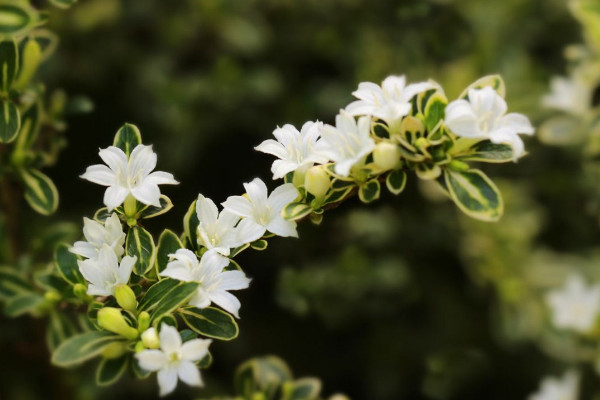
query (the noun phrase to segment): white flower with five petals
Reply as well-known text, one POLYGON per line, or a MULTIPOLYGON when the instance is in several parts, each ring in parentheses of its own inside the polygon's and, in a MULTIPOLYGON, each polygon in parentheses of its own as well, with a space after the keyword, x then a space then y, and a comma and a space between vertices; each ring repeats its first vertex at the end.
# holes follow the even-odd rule
POLYGON ((84 222, 83 233, 86 241, 77 241, 68 251, 86 258, 97 259, 100 250, 105 244, 109 246, 119 258, 124 254, 124 244, 126 235, 123 231, 121 223, 117 214, 113 213, 110 217, 106 219, 104 225, 88 218, 84 218, 84 222))
POLYGON ((289 183, 280 186, 273 190, 270 196, 264 182, 260 178, 256 178, 252 181, 244 184, 246 190, 247 196, 230 196, 223 204, 224 209, 243 218, 237 226, 244 231, 249 238, 259 239, 268 231, 279 236, 286 237, 298 237, 295 222, 284 219, 281 215, 283 208, 297 198, 298 192, 294 185, 289 183))
POLYGON ((299 132, 293 125, 287 124, 282 127, 275 130, 273 134, 277 140, 270 139, 266 140, 254 149, 275 156, 279 158, 273 162, 271 170, 273 174, 273 179, 278 179, 283 177, 288 173, 300 169, 306 169, 314 164, 323 164, 329 161, 326 157, 322 155, 320 150, 323 144, 320 138, 320 131, 323 125, 321 122, 312 122, 310 121, 305 123, 299 132))
POLYGON ((533 134, 534 130, 528 118, 522 114, 514 113, 506 114, 507 108, 505 100, 494 90, 490 87, 485 87, 481 89, 468 89, 468 99, 459 99, 448 104, 445 110, 445 125, 455 134, 462 137, 472 139, 488 139, 495 144, 509 144, 512 148, 514 161, 524 153, 524 144, 518 134, 533 134))
POLYGON ((208 348, 212 341, 209 339, 193 339, 183 343, 180 335, 176 328, 162 323, 159 336, 160 338, 160 349, 147 349, 135 354, 141 368, 150 372, 157 372, 157 378, 159 386, 159 393, 161 397, 172 392, 176 387, 179 379, 191 386, 202 386, 203 384, 198 368, 194 363, 205 357, 208 353, 208 348))
POLYGON ((106 165, 100 164, 89 166, 81 177, 94 183, 108 187, 105 192, 104 203, 110 211, 122 204, 129 194, 142 203, 149 205, 160 206, 160 191, 157 185, 164 184, 178 184, 171 173, 160 171, 152 172, 156 166, 157 156, 152 150, 152 146, 140 145, 135 146, 129 157, 118 147, 111 146, 98 152, 100 156, 106 165))
POLYGON ((432 82, 423 82, 406 85, 406 80, 405 76, 390 76, 383 81, 381 86, 371 82, 363 82, 359 84, 358 89, 352 93, 358 100, 353 102, 346 107, 346 112, 351 116, 368 115, 378 118, 389 124, 393 123, 405 116, 410 112, 411 108, 410 100, 416 95, 430 89, 441 89, 438 85, 432 82))
POLYGON ((542 98, 542 104, 546 107, 563 111, 576 116, 584 115, 591 108, 592 102, 592 93, 591 84, 584 82, 582 79, 557 76, 552 78, 551 83, 551 92, 542 98))
POLYGON ((529 396, 528 400, 577 400, 579 392, 579 375, 574 371, 567 371, 562 378, 545 377, 540 384, 540 389, 535 393, 529 396))
POLYGON ((79 269, 84 278, 89 282, 87 293, 93 296, 109 296, 115 294, 115 290, 118 286, 127 284, 137 258, 136 256, 124 256, 119 264, 119 262, 115 253, 112 248, 105 244, 99 251, 97 259, 78 260, 79 269))
POLYGON ((188 303, 199 308, 206 308, 213 302, 239 319, 239 310, 241 305, 238 299, 228 291, 248 288, 250 281, 241 270, 226 271, 222 270, 230 263, 228 259, 220 255, 215 250, 210 250, 205 253, 199 262, 196 256, 192 251, 185 249, 178 249, 176 253, 168 255, 171 260, 159 275, 186 282, 196 282, 200 283, 196 293, 188 303))
POLYGON ((570 275, 566 281, 564 287, 550 292, 546 298, 547 304, 552 308, 552 320, 554 325, 559 328, 571 329, 581 333, 587 333, 593 328, 598 318, 600 310, 600 285, 596 284, 588 287, 581 276, 577 275, 570 275))
POLYGON ((335 172, 344 177, 348 176, 352 167, 363 159, 375 149, 375 141, 370 137, 371 121, 371 117, 360 117, 357 122, 354 117, 342 110, 336 117, 336 126, 325 125, 322 130, 322 139, 326 145, 323 155, 335 162, 335 172))

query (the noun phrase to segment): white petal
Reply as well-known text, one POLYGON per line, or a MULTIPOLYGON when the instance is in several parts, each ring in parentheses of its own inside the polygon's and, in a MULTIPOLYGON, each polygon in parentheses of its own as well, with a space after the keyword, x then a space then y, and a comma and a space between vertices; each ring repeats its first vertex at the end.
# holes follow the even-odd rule
POLYGON ((132 194, 136 199, 145 204, 160 207, 160 190, 157 185, 144 181, 139 185, 131 190, 132 194))
POLYGON ((125 256, 121 261, 118 273, 120 281, 120 283, 127 284, 128 282, 134 266, 137 260, 137 256, 125 256))
POLYGON ((216 304, 225 310, 233 315, 237 318, 239 318, 239 311, 241 304, 237 298, 233 295, 227 292, 222 290, 217 290, 219 291, 214 291, 209 294, 211 300, 216 304))
POLYGON ((288 154, 286 149, 283 145, 272 139, 269 139, 264 141, 259 145, 255 147, 255 150, 265 153, 273 155, 280 159, 287 158, 288 154))
POLYGON ((251 215, 253 211, 253 207, 249 200, 242 196, 230 196, 226 201, 221 204, 225 209, 234 214, 243 217, 247 217, 251 215))
POLYGON ((202 386, 203 382, 202 382, 198 368, 192 361, 182 360, 179 364, 177 368, 178 374, 180 379, 185 383, 191 386, 202 386))
POLYGON ((493 132, 490 138, 491 141, 498 144, 501 143, 510 145, 513 151, 513 160, 517 159, 523 154, 524 150, 524 144, 521 138, 515 133, 508 131, 504 130, 504 131, 500 130, 493 132))
POLYGON ((260 178, 256 178, 248 183, 244 183, 244 187, 250 199, 254 206, 266 204, 267 202, 267 196, 268 190, 264 182, 260 178))
POLYGON ((106 270, 114 271, 118 271, 118 261, 117 257, 112 248, 105 244, 104 244, 102 248, 99 250, 98 261, 99 266, 106 270))
POLYGON ((282 237, 298 237, 298 234, 296 230, 296 224, 294 221, 290 221, 286 220, 281 217, 279 217, 272 220, 267 227, 268 231, 282 237))
POLYGON ((235 270, 230 271, 224 271, 220 276, 221 282, 220 280, 219 288, 226 291, 231 290, 237 290, 244 289, 248 288, 250 283, 251 279, 246 277, 243 271, 235 270))
POLYGON ((262 237, 266 231, 266 227, 263 226, 248 218, 246 218, 241 220, 236 229, 237 233, 237 237, 240 244, 250 243, 262 237))
POLYGON ((167 367, 164 369, 159 370, 157 376, 159 387, 159 395, 164 396, 172 392, 176 388, 177 384, 177 369, 172 367, 167 367))
POLYGON ((96 221, 92 220, 88 218, 84 218, 84 222, 83 233, 85 237, 88 242, 92 243, 98 247, 101 247, 105 242, 105 235, 106 231, 105 227, 96 221))
POLYGON ((501 118, 500 123, 502 127, 513 129, 516 133, 533 135, 534 129, 529 120, 526 116, 518 113, 509 113, 501 118))
POLYGON ((156 171, 149 174, 144 180, 145 183, 150 184, 158 185, 163 184, 168 184, 175 185, 179 183, 179 182, 175 180, 173 175, 170 173, 162 171, 156 171))
POLYGON ((353 165, 357 163, 357 160, 353 159, 348 159, 342 161, 335 164, 335 173, 341 176, 346 177, 350 174, 350 171, 353 165))
POLYGON ((136 353, 135 356, 138 361, 141 368, 147 371, 152 372, 157 371, 164 368, 168 364, 168 360, 166 354, 159 350, 144 350, 139 353, 136 353))
POLYGON ((102 159, 115 174, 121 171, 125 172, 127 168, 127 157, 123 151, 119 148, 114 146, 109 146, 108 148, 99 150, 99 155, 102 159))
POLYGON ((158 275, 162 276, 185 282, 189 282, 194 280, 192 272, 187 266, 182 263, 178 261, 173 261, 169 263, 168 262, 167 267, 158 275))
POLYGON ((273 190, 268 199, 268 202, 274 211, 279 212, 287 205, 298 197, 298 192, 294 185, 290 183, 288 183, 280 186, 273 190))
POLYGON ((144 178, 156 167, 157 155, 153 151, 151 146, 142 145, 140 144, 134 148, 130 155, 128 165, 128 172, 130 177, 138 175, 144 178))
POLYGON ((182 345, 182 341, 179 333, 177 329, 169 325, 163 323, 161 326, 159 335, 160 339, 160 346, 163 351, 167 354, 174 352, 179 351, 182 345))
POLYGON ((82 178, 94 183, 105 186, 109 186, 113 185, 117 182, 115 173, 110 169, 104 165, 97 164, 97 165, 88 166, 85 173, 80 176, 82 178))
POLYGON ((87 294, 91 296, 109 296, 113 294, 112 290, 109 290, 103 287, 97 286, 93 284, 90 283, 88 287, 87 294))
POLYGON ((272 165, 271 170, 273 174, 273 179, 280 179, 290 172, 295 171, 299 166, 297 163, 286 160, 275 160, 272 165))
POLYGON ((299 133, 296 128, 289 124, 283 126, 285 127, 274 129, 273 134, 279 143, 286 147, 292 142, 293 142, 295 138, 299 133))
POLYGON ((194 361, 198 361, 205 357, 208 353, 208 347, 213 341, 209 339, 194 339, 188 341, 183 344, 181 350, 183 360, 194 361))
POLYGON ((200 223, 211 225, 214 225, 217 221, 219 214, 218 209, 214 202, 210 199, 205 197, 201 194, 199 194, 196 204, 196 212, 200 223))
POLYGON ((79 260, 77 261, 79 269, 82 275, 88 282, 96 284, 101 284, 104 280, 104 271, 97 263, 97 261, 90 259, 86 260, 79 260))
POLYGON ((78 241, 74 243, 73 247, 69 248, 70 252, 81 256, 87 258, 93 258, 97 257, 98 252, 96 248, 91 244, 87 242, 83 241, 78 241))
POLYGON ((190 299, 189 304, 195 307, 202 309, 208 307, 211 303, 211 301, 206 290, 202 287, 200 286, 197 290, 193 297, 190 299))
POLYGON ((111 186, 106 189, 103 200, 109 211, 111 211, 115 208, 122 204, 129 192, 126 188, 119 186, 111 186))
POLYGON ((352 116, 367 115, 373 115, 374 112, 376 112, 376 107, 373 105, 360 100, 353 102, 346 106, 345 112, 352 116))

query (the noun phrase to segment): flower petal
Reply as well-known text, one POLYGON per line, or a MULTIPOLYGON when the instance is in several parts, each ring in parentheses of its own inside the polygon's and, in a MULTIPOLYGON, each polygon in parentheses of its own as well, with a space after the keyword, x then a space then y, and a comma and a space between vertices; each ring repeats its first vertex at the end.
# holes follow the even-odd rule
POLYGON ((298 192, 295 186, 291 183, 287 183, 280 186, 273 190, 273 191, 268 198, 268 202, 271 207, 275 212, 279 213, 283 208, 294 200, 298 197, 298 192))
POLYGON ((237 298, 233 295, 223 290, 217 290, 210 293, 209 292, 209 296, 213 303, 214 303, 233 315, 237 318, 239 318, 239 311, 241 304, 237 298))
POLYGON ((198 368, 193 362, 185 360, 181 360, 177 368, 179 378, 185 383, 191 386, 202 386, 203 384, 198 368))
POLYGON ((147 371, 152 372, 160 370, 164 368, 168 364, 168 360, 166 354, 159 350, 144 350, 140 352, 135 354, 135 356, 138 361, 141 368, 147 371))
POLYGON ((296 223, 293 221, 284 220, 281 216, 270 221, 267 227, 268 231, 282 237, 299 237, 296 229, 296 223))
POLYGON ((219 288, 226 291, 231 290, 237 290, 244 289, 248 288, 250 283, 251 279, 247 277, 243 271, 235 270, 230 271, 224 271, 220 276, 221 281, 220 282, 219 288))
POLYGON ((177 378, 178 372, 176 368, 171 367, 167 367, 164 369, 159 370, 157 376, 159 387, 159 395, 164 396, 172 392, 176 388, 177 384, 177 378))
POLYGON ((183 360, 194 361, 198 361, 205 357, 208 353, 208 347, 213 341, 209 339, 194 339, 188 341, 183 344, 181 350, 183 360))
POLYGON ((128 162, 126 154, 119 148, 114 146, 110 146, 105 149, 101 149, 98 154, 101 158, 116 175, 120 172, 125 172, 127 169, 127 162, 128 162))
POLYGON ((198 219, 201 224, 214 225, 217 221, 219 214, 218 209, 214 202, 210 199, 205 197, 201 194, 199 194, 196 204, 196 211, 198 219))
POLYGON ((229 196, 226 201, 221 204, 228 212, 232 213, 241 217, 248 217, 252 214, 253 210, 252 205, 249 200, 242 196, 229 196))
POLYGON ((150 182, 145 181, 136 187, 131 189, 132 194, 136 199, 145 204, 160 207, 160 190, 157 185, 150 182))
POLYGON ((98 164, 96 165, 88 166, 85 173, 80 176, 82 178, 94 183, 105 186, 111 186, 116 184, 117 182, 116 174, 110 169, 104 165, 98 164))
POLYGON ((182 345, 182 341, 179 333, 177 329, 169 325, 163 323, 161 326, 159 335, 160 339, 160 346, 163 351, 168 354, 179 351, 182 345))
POLYGON ((123 203, 126 197, 129 193, 129 190, 121 186, 111 186, 106 189, 103 200, 109 211, 111 211, 123 203))

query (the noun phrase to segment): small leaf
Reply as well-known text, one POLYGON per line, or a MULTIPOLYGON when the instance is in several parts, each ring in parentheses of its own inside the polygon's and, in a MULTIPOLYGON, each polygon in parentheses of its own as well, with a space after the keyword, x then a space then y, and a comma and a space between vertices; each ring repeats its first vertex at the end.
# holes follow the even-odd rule
POLYGON ((184 248, 178 236, 170 230, 166 229, 162 233, 159 239, 157 247, 156 263, 157 273, 160 274, 166 267, 169 261, 169 255, 175 253, 179 249, 184 248))
POLYGON ((352 192, 354 186, 350 186, 345 189, 339 190, 334 190, 330 191, 328 195, 323 204, 325 205, 327 204, 336 203, 341 201, 352 192))
POLYGON ((53 54, 56 49, 58 45, 59 40, 57 35, 53 32, 47 29, 37 28, 29 34, 29 39, 35 39, 40 46, 42 54, 41 55, 41 60, 42 62, 46 60, 53 54))
POLYGON ((19 68, 19 74, 13 85, 14 89, 21 90, 27 86, 35 74, 41 61, 42 54, 41 45, 34 39, 28 38, 20 43, 19 49, 21 54, 19 68))
POLYGON ((102 224, 104 224, 107 219, 110 218, 113 212, 109 212, 107 207, 103 207, 103 208, 98 209, 95 213, 93 217, 94 220, 102 224))
POLYGON ((461 154, 456 158, 463 161, 475 161, 491 163, 503 163, 513 161, 513 152, 511 146, 504 144, 496 144, 486 140, 475 143, 463 154, 461 154))
POLYGON ((140 301, 138 308, 142 311, 148 311, 152 310, 163 297, 167 296, 170 291, 174 288, 180 284, 180 282, 176 280, 167 278, 159 281, 149 288, 145 294, 140 301))
POLYGON ((41 101, 37 101, 29 106, 21 116, 20 128, 15 147, 15 153, 24 151, 32 146, 36 140, 41 126, 41 118, 42 108, 41 101))
POLYGON ((160 207, 150 205, 142 210, 140 214, 140 218, 146 219, 155 217, 163 214, 169 211, 173 206, 172 201, 165 195, 160 195, 160 207))
POLYGON ((286 382, 283 389, 284 393, 283 400, 317 400, 321 391, 321 383, 319 379, 313 378, 302 378, 292 382, 286 382))
POLYGON ((5 39, 0 42, 0 90, 4 93, 8 93, 18 73, 19 55, 17 44, 13 39, 5 39))
POLYGON ((45 300, 43 296, 39 294, 30 292, 30 293, 17 294, 6 301, 4 312, 7 316, 12 317, 17 317, 22 315, 26 313, 30 313, 34 315, 39 311, 39 307, 44 304, 45 300))
POLYGON ((118 130, 115 136, 114 140, 113 145, 121 149, 128 157, 136 146, 142 144, 141 134, 139 130, 136 126, 132 124, 126 123, 118 130))
POLYGON ((184 217, 184 233, 187 240, 188 248, 191 247, 192 250, 198 250, 197 233, 199 222, 196 212, 196 200, 191 203, 184 217))
POLYGON ((261 251, 265 250, 268 246, 268 242, 262 238, 251 243, 250 246, 253 249, 259 251, 261 251))
POLYGON ((33 28, 33 26, 37 24, 39 18, 37 11, 26 2, 18 0, 4 0, 0 6, 0 35, 4 35, 15 36, 20 35, 33 28))
POLYGON ((459 97, 461 99, 467 98, 469 89, 480 89, 488 86, 495 90, 503 99, 505 96, 505 85, 503 80, 500 75, 489 75, 479 79, 470 85, 463 91, 459 97))
POLYGON ((386 178, 386 185, 388 189, 392 194, 397 195, 401 193, 404 189, 406 185, 407 179, 407 175, 405 171, 399 170, 395 170, 390 172, 386 178))
POLYGON ((380 182, 376 179, 367 182, 359 187, 359 196, 360 200, 364 203, 370 203, 376 200, 380 197, 380 182))
POLYGON ((208 337, 226 341, 234 339, 238 336, 239 330, 238 326, 234 318, 229 314, 217 308, 209 307, 202 309, 192 307, 183 309, 180 314, 187 325, 194 331, 201 335, 208 337))
POLYGON ((500 192, 494 184, 483 172, 474 169, 466 171, 456 171, 449 169, 445 169, 445 182, 451 196, 456 205, 466 214, 473 218, 484 221, 495 221, 499 220, 503 212, 503 203, 500 192))
POLYGON ((424 111, 425 115, 425 123, 426 127, 430 134, 434 132, 434 128, 439 125, 438 124, 445 116, 445 109, 448 103, 446 97, 441 93, 437 92, 436 94, 431 96, 428 101, 424 111))
POLYGON ((56 248, 54 261, 61 276, 68 282, 73 285, 80 283, 85 283, 85 281, 79 270, 77 260, 78 260, 77 256, 69 251, 69 246, 65 244, 61 244, 56 248))
POLYGON ((164 315, 172 312, 179 307, 185 305, 196 292, 199 285, 197 282, 182 282, 177 286, 175 287, 157 302, 152 312, 151 317, 151 321, 157 321, 164 315))
POLYGON ((96 384, 99 386, 108 386, 118 381, 122 376, 127 369, 128 364, 129 360, 129 354, 124 355, 113 359, 109 359, 103 358, 98 366, 96 373, 96 384))
POLYGON ((60 367, 69 367, 77 365, 97 356, 108 346, 115 342, 124 340, 122 338, 112 333, 104 331, 91 331, 71 337, 61 344, 52 355, 52 363, 60 367))
POLYGON ((50 0, 50 3, 58 8, 66 9, 70 7, 76 3, 78 1, 76 0, 50 0))
POLYGON ((312 207, 303 203, 299 202, 292 202, 284 207, 280 215, 285 219, 290 220, 297 220, 302 218, 308 215, 313 211, 312 207))
POLYGON ((126 239, 126 243, 127 255, 132 256, 136 256, 137 258, 133 271, 136 275, 144 275, 154 264, 156 253, 154 241, 151 234, 143 228, 138 226, 135 226, 129 230, 126 239))
POLYGON ((6 100, 4 101, 0 101, 0 143, 10 143, 17 137, 21 125, 19 109, 11 100, 6 100))
POLYGON ((13 268, 9 267, 0 267, 0 298, 5 300, 17 295, 26 293, 30 293, 33 289, 31 285, 23 275, 13 268))
POLYGON ((25 185, 25 199, 34 210, 40 214, 45 215, 49 215, 55 212, 58 206, 58 192, 53 182, 43 173, 35 169, 21 170, 21 177, 25 185))
POLYGON ((48 348, 53 351, 63 342, 76 333, 76 329, 63 313, 55 310, 51 310, 47 331, 46 329, 46 340, 48 348))

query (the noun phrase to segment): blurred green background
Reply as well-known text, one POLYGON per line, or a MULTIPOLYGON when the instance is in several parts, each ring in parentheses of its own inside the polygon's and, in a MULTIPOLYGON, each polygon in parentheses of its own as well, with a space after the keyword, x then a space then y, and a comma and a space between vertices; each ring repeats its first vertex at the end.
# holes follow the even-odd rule
MULTIPOLYGON (((95 105, 94 112, 69 119, 68 144, 56 166, 47 171, 57 184, 61 197, 60 213, 43 221, 31 213, 27 230, 65 220, 81 224, 82 215, 90 217, 101 204, 103 190, 78 178, 87 165, 98 163, 97 148, 109 146, 116 129, 125 122, 136 123, 159 156, 158 169, 173 172, 181 185, 164 189, 175 205, 174 211, 149 223, 150 229, 167 227, 180 231, 182 216, 199 191, 218 202, 243 191, 242 184, 257 176, 270 181, 270 157, 252 150, 279 125, 317 119, 331 124, 338 110, 348 104, 359 81, 379 82, 390 74, 405 74, 413 82, 431 78, 441 83, 451 99, 481 75, 500 72, 506 81, 509 110, 526 113, 536 125, 548 115, 538 105, 552 75, 564 73, 563 47, 582 41, 580 29, 563 0, 243 0, 80 0, 70 11, 51 10, 49 27, 62 39, 58 51, 40 73, 49 89, 62 88, 70 95, 87 95, 95 105)), ((485 168, 493 178, 501 178, 507 216, 496 225, 466 220, 451 203, 442 199, 413 177, 401 197, 386 195, 375 205, 364 206, 355 201, 328 213, 320 228, 306 223, 300 227, 300 239, 273 239, 267 252, 246 252, 238 260, 254 283, 238 295, 242 303, 239 338, 230 343, 214 343, 214 364, 204 375, 208 389, 191 390, 181 385, 174 398, 195 398, 230 392, 234 366, 253 355, 280 354, 299 376, 318 376, 323 380, 325 393, 343 392, 354 399, 520 399, 535 390, 542 375, 562 373, 562 365, 539 348, 541 305, 533 294, 544 288, 544 279, 555 270, 586 262, 594 268, 589 256, 600 238, 596 216, 585 211, 588 193, 577 150, 545 147, 530 138, 526 145, 531 154, 514 165, 485 168), (578 253, 581 258, 558 258, 556 252, 578 253)), ((51 367, 40 340, 43 324, 23 318, 18 324, 2 320, 0 392, 8 399, 47 399, 154 398, 156 391, 154 378, 143 383, 128 379, 109 389, 94 388, 92 367, 65 372, 51 367)))

